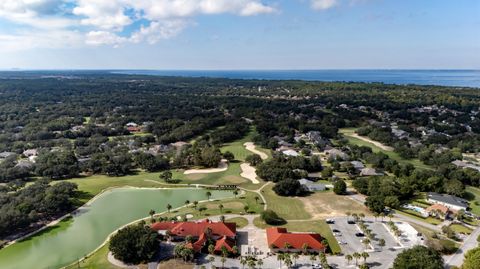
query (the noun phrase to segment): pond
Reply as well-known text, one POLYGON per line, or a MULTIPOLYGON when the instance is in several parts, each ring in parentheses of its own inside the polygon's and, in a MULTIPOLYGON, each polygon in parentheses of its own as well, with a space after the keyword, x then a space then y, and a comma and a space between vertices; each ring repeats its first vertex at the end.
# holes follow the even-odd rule
MULTIPOLYGON (((5 269, 57 268, 68 265, 94 250, 104 242, 108 235, 120 227, 135 220, 148 216, 149 209, 153 209, 157 212, 166 211, 166 205, 170 204, 175 208, 183 205, 186 200, 195 201, 207 200, 206 190, 202 189, 148 189, 118 188, 104 193, 83 208, 69 220, 63 221, 58 225, 27 239, 0 250, 0 268, 5 269)), ((230 192, 222 191, 211 191, 212 195, 211 199, 225 198, 234 195, 230 192)))

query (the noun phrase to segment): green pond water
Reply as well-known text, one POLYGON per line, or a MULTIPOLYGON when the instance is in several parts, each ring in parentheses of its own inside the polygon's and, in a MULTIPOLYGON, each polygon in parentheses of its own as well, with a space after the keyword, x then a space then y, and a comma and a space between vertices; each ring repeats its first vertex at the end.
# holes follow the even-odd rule
MULTIPOLYGON (((148 216, 148 211, 153 208, 157 212, 166 211, 166 204, 171 204, 174 208, 184 205, 185 200, 206 200, 206 190, 200 189, 143 189, 122 188, 109 191, 101 195, 69 220, 63 221, 52 229, 48 229, 32 237, 0 250, 0 269, 32 269, 57 268, 68 265, 94 250, 103 243, 110 233, 122 226, 135 220, 148 216)), ((220 191, 211 191, 213 199, 223 198, 232 196, 232 192, 220 191)))

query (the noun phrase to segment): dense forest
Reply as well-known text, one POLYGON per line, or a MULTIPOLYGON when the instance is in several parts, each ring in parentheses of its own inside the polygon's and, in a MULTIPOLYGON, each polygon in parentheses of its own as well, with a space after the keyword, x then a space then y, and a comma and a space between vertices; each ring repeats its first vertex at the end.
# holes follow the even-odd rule
MULTIPOLYGON (((75 186, 58 184, 50 187, 46 182, 85 175, 100 174, 111 176, 123 176, 138 170, 157 171, 194 166, 216 167, 222 158, 232 158, 221 153, 219 149, 222 144, 244 137, 254 126, 257 134, 253 141, 264 148, 277 149, 287 143, 302 148, 304 142, 295 140, 299 133, 316 132, 326 142, 316 145, 322 149, 332 141, 351 158, 361 160, 391 174, 380 179, 358 178, 353 184, 360 192, 372 195, 368 203, 393 207, 419 190, 443 192, 463 196, 465 185, 479 186, 480 178, 478 170, 457 168, 451 161, 461 160, 466 153, 480 152, 480 121, 479 117, 480 95, 479 89, 409 85, 389 85, 377 83, 280 81, 166 77, 112 74, 107 72, 0 72, 0 234, 44 220, 72 209, 75 186), (339 132, 339 128, 358 127, 357 133, 390 146, 404 159, 417 159, 434 169, 425 171, 398 162, 381 153, 374 153, 368 148, 348 145, 339 132), (53 199, 51 193, 59 193, 58 199, 53 199), (36 183, 25 188, 27 181, 36 183)), ((304 191, 296 181, 307 173, 320 171, 327 176, 334 170, 346 172, 353 178, 357 176, 351 165, 340 159, 331 159, 329 167, 324 169, 318 158, 309 155, 309 149, 303 149, 300 157, 286 157, 276 153, 271 160, 265 162, 251 157, 261 178, 278 183, 275 189, 280 195, 301 195, 304 191)))

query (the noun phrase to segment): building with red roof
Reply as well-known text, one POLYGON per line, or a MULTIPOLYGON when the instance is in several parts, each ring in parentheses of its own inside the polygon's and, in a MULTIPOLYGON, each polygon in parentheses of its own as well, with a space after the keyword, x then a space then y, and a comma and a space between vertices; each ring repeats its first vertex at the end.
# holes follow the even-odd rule
POLYGON ((154 230, 160 233, 167 234, 175 240, 184 240, 187 236, 191 236, 197 241, 187 244, 187 247, 191 247, 196 252, 200 252, 208 241, 208 239, 216 240, 215 251, 220 252, 223 245, 231 252, 236 243, 235 244, 236 236, 236 223, 214 222, 207 220, 196 222, 159 222, 155 223, 150 227, 154 230))
POLYGON ((286 228, 277 228, 267 228, 266 232, 267 234, 267 241, 270 248, 273 252, 299 252, 303 251, 319 253, 317 252, 325 252, 326 246, 322 242, 324 238, 320 235, 316 233, 292 233, 288 232, 286 228))

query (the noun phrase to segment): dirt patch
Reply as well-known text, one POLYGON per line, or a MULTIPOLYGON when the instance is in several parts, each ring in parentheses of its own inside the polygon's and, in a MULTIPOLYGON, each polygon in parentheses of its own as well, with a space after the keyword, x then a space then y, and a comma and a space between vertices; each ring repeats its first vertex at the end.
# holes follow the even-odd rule
POLYGON ((364 206, 353 200, 348 198, 348 196, 342 196, 329 192, 318 192, 320 193, 315 193, 307 197, 300 197, 299 199, 303 202, 305 206, 305 210, 315 218, 322 218, 338 216, 345 216, 346 212, 355 213, 360 213, 369 214, 368 209, 364 206))
POLYGON ((248 151, 253 152, 251 153, 257 154, 264 160, 268 158, 268 156, 267 154, 256 149, 254 143, 252 142, 245 142, 244 145, 248 151))
POLYGON ((351 133, 347 135, 364 141, 375 145, 383 150, 388 151, 392 151, 395 150, 391 147, 383 144, 377 141, 371 140, 371 139, 367 137, 361 136, 355 133, 351 133))
POLYGON ((245 178, 250 180, 253 184, 257 184, 261 183, 257 180, 256 169, 249 164, 247 163, 242 163, 240 166, 242 171, 243 172, 239 175, 245 178))
POLYGON ((226 171, 228 168, 228 164, 227 160, 223 159, 222 159, 218 167, 217 168, 203 169, 191 169, 184 171, 185 176, 186 175, 191 174, 201 174, 214 173, 226 171))

